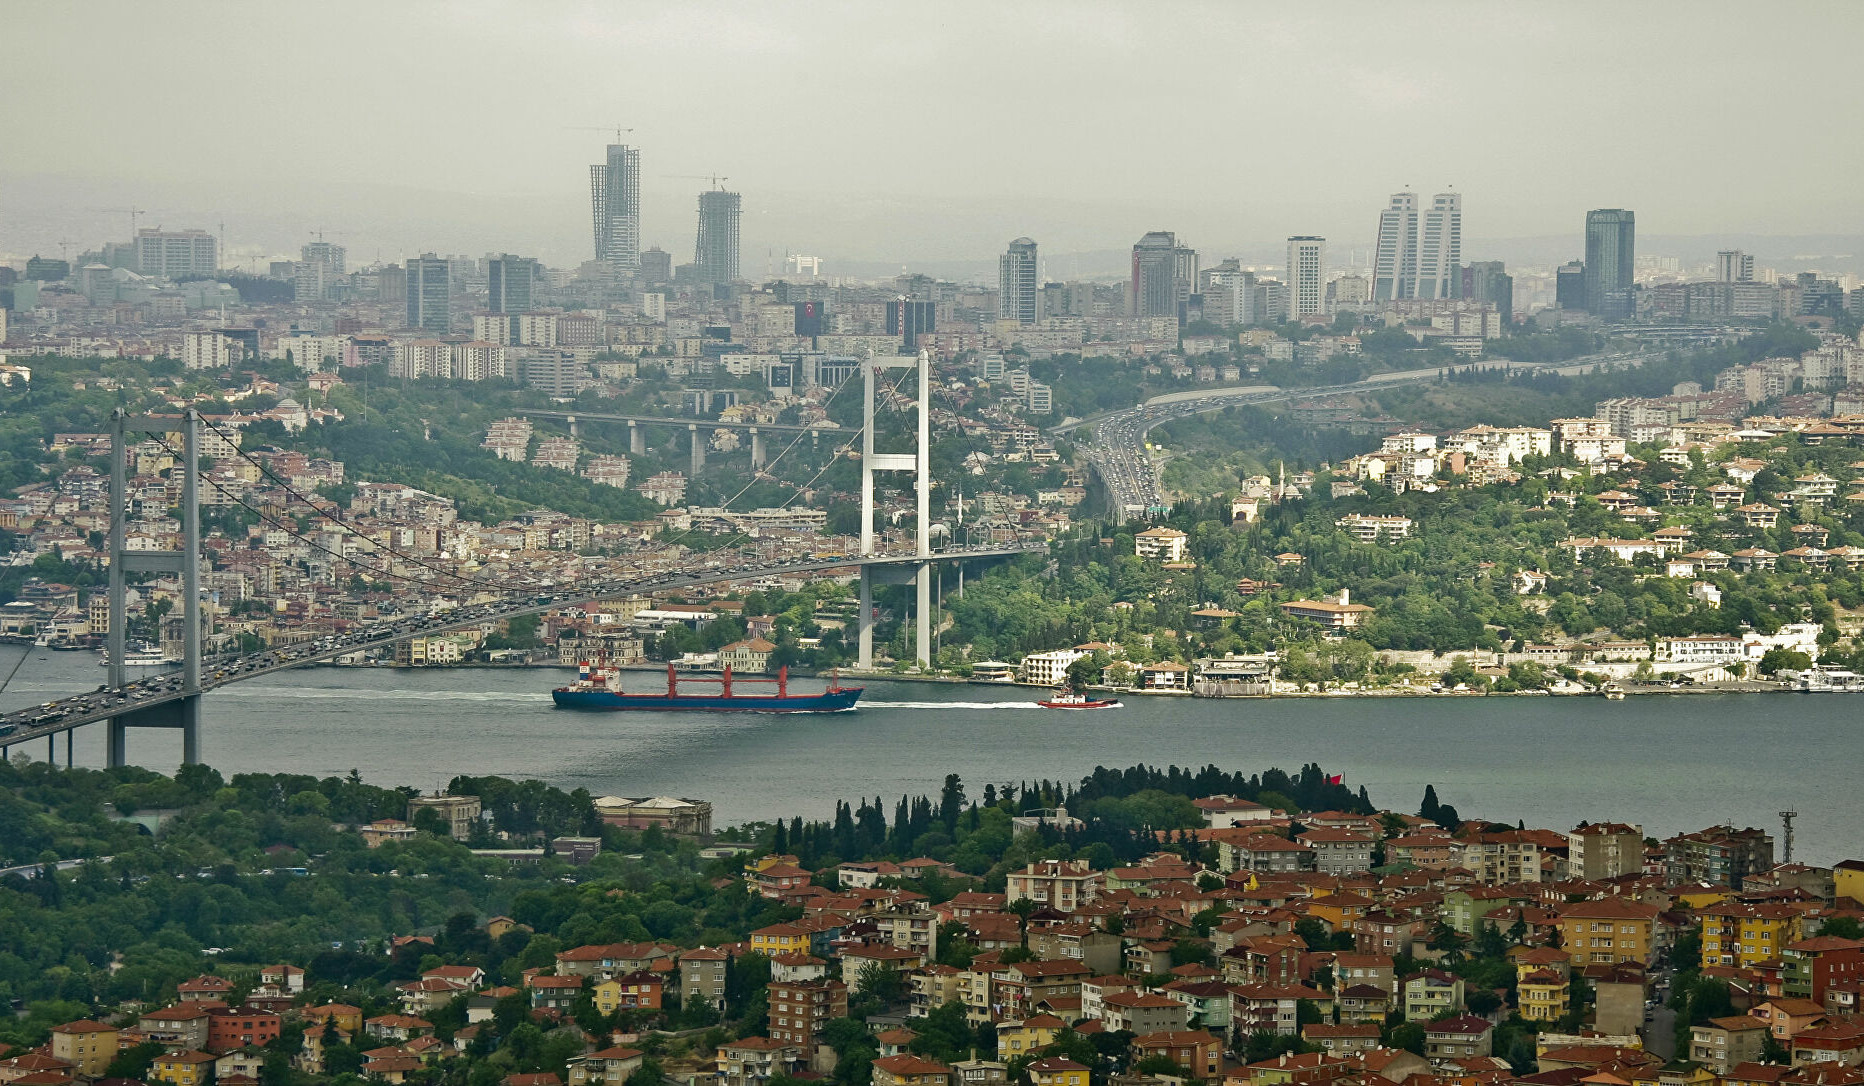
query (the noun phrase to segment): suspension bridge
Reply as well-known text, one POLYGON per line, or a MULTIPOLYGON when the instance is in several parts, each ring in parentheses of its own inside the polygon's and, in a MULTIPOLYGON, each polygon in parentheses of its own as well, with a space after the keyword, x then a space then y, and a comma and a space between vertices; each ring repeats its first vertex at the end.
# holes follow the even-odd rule
POLYGON ((939 564, 989 560, 1047 550, 1044 544, 931 549, 929 517, 929 358, 924 355, 870 359, 864 367, 864 425, 847 443, 864 436, 859 552, 742 562, 684 557, 686 568, 653 568, 671 555, 669 549, 617 558, 623 568, 590 583, 564 584, 540 579, 487 581, 392 547, 349 523, 339 508, 302 495, 261 461, 238 452, 293 499, 358 540, 355 553, 334 550, 306 535, 286 516, 263 509, 222 488, 222 494, 303 545, 372 575, 471 599, 465 606, 442 606, 307 641, 245 653, 206 654, 201 609, 202 536, 200 482, 221 486, 200 470, 201 415, 191 408, 182 416, 132 416, 119 410, 111 420, 111 506, 107 636, 108 680, 93 691, 0 715, 0 759, 13 746, 43 738, 53 761, 57 734, 64 733, 69 763, 74 729, 100 723, 107 727, 106 760, 111 767, 128 764, 128 731, 133 728, 179 729, 184 765, 202 761, 199 723, 202 696, 219 687, 451 630, 587 603, 727 582, 842 569, 859 571, 858 667, 873 666, 873 583, 913 583, 917 590, 915 613, 917 659, 930 662, 933 568, 939 564), (132 681, 126 675, 128 574, 178 574, 182 598, 182 667, 177 670, 132 681), (131 550, 125 538, 132 439, 151 435, 175 458, 181 479, 181 550, 131 550), (913 454, 874 451, 874 378, 892 369, 918 369, 917 446, 913 454), (905 471, 916 473, 917 521, 912 549, 882 552, 874 528, 874 472, 905 471), (179 449, 167 436, 180 431, 179 449))

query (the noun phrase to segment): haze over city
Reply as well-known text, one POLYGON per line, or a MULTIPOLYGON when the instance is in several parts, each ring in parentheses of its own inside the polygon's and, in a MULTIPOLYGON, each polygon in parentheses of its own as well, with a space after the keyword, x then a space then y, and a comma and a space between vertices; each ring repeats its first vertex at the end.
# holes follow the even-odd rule
POLYGON ((1125 247, 1146 229, 1171 228, 1207 253, 1276 254, 1289 233, 1325 234, 1340 254, 1369 245, 1385 193, 1462 191, 1470 256, 1558 261, 1588 207, 1638 207, 1646 238, 1702 236, 1799 236, 1762 254, 1844 256, 1864 217, 1846 182, 1864 168, 1864 142, 1837 137, 1854 121, 1853 51, 1864 27, 1858 6, 1793 4, 1287 5, 1237 4, 642 5, 105 3, 19 7, 8 16, 12 49, 0 85, 10 102, 0 174, 0 258, 129 236, 127 217, 94 208, 145 207, 141 224, 221 230, 229 264, 289 254, 315 230, 344 238, 358 258, 392 260, 420 251, 524 250, 560 266, 588 259, 587 165, 616 134, 642 150, 643 241, 678 253, 690 247, 694 196, 714 173, 743 195, 746 274, 786 251, 815 252, 841 273, 974 260, 984 274, 1006 238, 1037 236, 1057 277, 1119 272, 1125 247))

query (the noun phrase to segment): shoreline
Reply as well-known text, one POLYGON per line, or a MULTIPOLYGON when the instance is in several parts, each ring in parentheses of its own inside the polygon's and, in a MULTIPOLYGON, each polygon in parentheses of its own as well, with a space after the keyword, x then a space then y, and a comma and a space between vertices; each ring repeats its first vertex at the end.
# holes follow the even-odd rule
MULTIPOLYGON (((1287 691, 1272 694, 1201 698, 1187 690, 1145 690, 1091 685, 1092 692, 1148 698, 1197 698, 1203 700, 1254 701, 1285 699, 1394 698, 1605 698, 1601 691, 1558 693, 1542 690, 1506 691, 1437 691, 1409 688, 1382 688, 1318 691, 1287 691)), ((1628 697, 1803 693, 1784 684, 1746 680, 1723 684, 1620 689, 1628 697)), ((957 676, 911 674, 845 669, 839 673, 845 678, 941 685, 961 685, 1024 690, 1052 690, 1047 684, 983 680, 957 676)), ((479 662, 416 667, 387 664, 342 664, 326 662, 308 666, 346 669, 428 671, 461 670, 501 670, 576 671, 572 665, 538 662, 508 663, 479 662)), ((624 672, 664 672, 663 664, 641 663, 620 666, 624 672)), ((801 679, 822 678, 823 673, 801 671, 792 673, 801 679)), ((693 669, 700 673, 715 673, 710 669, 693 669)))

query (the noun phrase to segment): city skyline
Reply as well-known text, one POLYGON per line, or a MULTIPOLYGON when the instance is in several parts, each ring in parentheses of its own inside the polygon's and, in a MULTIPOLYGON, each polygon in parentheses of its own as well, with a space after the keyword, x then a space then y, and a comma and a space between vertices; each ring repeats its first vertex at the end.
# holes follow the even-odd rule
POLYGON ((213 41, 216 61, 162 85, 176 96, 244 85, 217 110, 168 114, 156 125, 126 115, 111 79, 72 85, 56 109, 18 115, 0 191, 0 251, 20 257, 123 232, 109 206, 150 208, 144 224, 211 229, 224 220, 229 252, 291 253, 313 229, 341 231, 364 253, 527 251, 558 267, 587 258, 590 210, 577 176, 588 170, 596 124, 627 128, 627 145, 647 149, 639 245, 683 250, 694 186, 678 176, 718 168, 750 199, 742 250, 753 268, 766 253, 808 252, 848 263, 988 259, 1009 236, 1038 236, 1052 256, 1104 251, 1163 222, 1211 253, 1270 247, 1297 230, 1331 238, 1339 250, 1371 242, 1364 206, 1370 192, 1451 190, 1473 194, 1470 239, 1556 236, 1587 207, 1637 207, 1667 235, 1864 233, 1864 215, 1830 179, 1854 173, 1862 153, 1799 111, 1768 112, 1749 154, 1783 153, 1796 165, 1745 186, 1707 185, 1723 153, 1701 124, 1588 126, 1567 121, 1622 104, 1732 124, 1762 107, 1742 88, 1776 78, 1844 99, 1826 55, 1860 17, 1848 8, 1821 8, 1835 31, 1783 46, 1766 22, 1673 17, 1675 4, 1611 11, 1615 35, 1601 43, 1591 31, 1607 9, 1589 5, 1501 16, 1462 4, 1433 5, 1415 25, 1450 24, 1444 61, 1407 68, 1390 60, 1419 28, 1195 5, 1201 35, 1180 54, 1146 49, 1175 24, 1120 5, 1079 20, 1040 4, 1004 14, 981 36, 960 7, 914 28, 914 47, 890 56, 892 80, 873 81, 875 60, 849 60, 848 37, 861 32, 898 37, 895 16, 846 8, 631 13, 573 6, 534 20, 503 4, 356 12, 356 20, 312 20, 268 10, 233 28, 211 25, 211 8, 116 9, 127 32, 90 42, 91 21, 54 9, 24 14, 15 25, 40 44, 0 78, 19 90, 60 84, 55 58, 90 49, 106 69, 118 50, 151 45, 186 57, 213 41), (1158 90, 1127 100, 1091 63, 1117 53, 1136 76, 1161 68, 1211 73, 1179 88, 1235 96, 1221 72, 1241 59, 1269 76, 1295 61, 1275 53, 1303 54, 1303 82, 1332 115, 1398 119, 1438 101, 1460 102, 1461 122, 1493 138, 1415 141, 1402 124, 1361 127, 1350 140, 1272 119, 1247 139, 1212 142, 1196 111, 1162 110, 1158 90), (468 69, 484 55, 533 82, 500 80, 497 96, 463 81, 460 104, 480 124, 511 130, 491 154, 462 127, 341 106, 356 95, 341 79, 311 107, 268 86, 269 68, 340 45, 382 94, 415 77, 368 57, 415 43, 468 69), (967 77, 912 108, 931 121, 961 118, 977 99, 1071 92, 1080 105, 1009 141, 968 133, 963 152, 930 163, 866 154, 867 138, 907 105, 902 88, 949 45, 967 77), (791 85, 797 65, 822 72, 806 139, 744 111, 762 92, 791 85), (1743 55, 1752 79, 1700 87, 1681 58, 1726 48, 1743 55), (732 71, 695 89, 665 77, 705 50, 732 55, 732 71), (279 176, 264 163, 320 146, 323 168, 279 176), (1300 170, 1261 168, 1265 144, 1295 151, 1300 170), (1564 78, 1565 41, 1595 78, 1564 78), (1646 48, 1663 35, 1681 35, 1661 56, 1646 48), (596 62, 619 49, 632 59, 625 67, 596 62), (1234 178, 1247 178, 1249 200, 1234 197, 1234 178), (1029 63, 991 65, 1008 51, 1029 63))

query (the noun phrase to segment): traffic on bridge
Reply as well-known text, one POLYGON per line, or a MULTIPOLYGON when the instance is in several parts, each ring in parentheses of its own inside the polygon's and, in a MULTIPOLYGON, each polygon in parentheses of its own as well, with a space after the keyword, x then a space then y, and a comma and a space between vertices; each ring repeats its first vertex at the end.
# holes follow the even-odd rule
POLYGON ((181 672, 166 673, 13 712, 0 716, 0 757, 10 746, 190 697, 215 688, 279 671, 323 662, 470 625, 501 620, 589 602, 769 576, 926 561, 965 561, 993 559, 1046 550, 1042 544, 940 550, 923 556, 910 552, 859 556, 837 555, 800 561, 728 564, 717 560, 686 570, 646 570, 589 585, 525 584, 507 598, 407 616, 318 640, 257 652, 203 657, 200 691, 188 690, 181 672))

